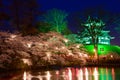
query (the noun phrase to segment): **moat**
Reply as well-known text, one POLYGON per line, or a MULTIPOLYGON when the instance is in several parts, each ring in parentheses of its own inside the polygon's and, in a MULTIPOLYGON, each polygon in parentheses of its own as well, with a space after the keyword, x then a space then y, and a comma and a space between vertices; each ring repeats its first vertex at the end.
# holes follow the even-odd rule
POLYGON ((120 68, 110 67, 75 67, 77 68, 73 67, 65 67, 67 68, 63 68, 48 70, 36 70, 32 71, 31 69, 31 71, 27 70, 29 71, 8 72, 0 73, 0 80, 116 80, 120 79, 120 68))

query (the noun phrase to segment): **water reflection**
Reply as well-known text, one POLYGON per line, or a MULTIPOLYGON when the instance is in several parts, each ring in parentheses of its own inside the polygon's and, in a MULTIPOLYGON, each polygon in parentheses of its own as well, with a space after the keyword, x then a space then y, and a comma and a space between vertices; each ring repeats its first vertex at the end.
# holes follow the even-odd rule
POLYGON ((88 80, 89 72, 88 74, 88 70, 89 69, 85 68, 85 80, 88 80))
POLYGON ((46 76, 46 80, 50 80, 51 75, 49 71, 47 71, 46 74, 45 78, 46 76))
POLYGON ((26 70, 23 74, 23 80, 24 80, 28 79, 26 77, 26 70))
POLYGON ((98 74, 99 76, 98 70, 99 69, 95 67, 94 70, 94 74, 93 72, 94 78, 94 80, 98 80, 98 74))
POLYGON ((72 80, 72 72, 70 68, 68 68, 68 79, 66 80, 72 80))
POLYGON ((112 80, 115 80, 115 72, 113 67, 112 70, 112 80))
POLYGON ((120 79, 120 77, 117 76, 120 76, 120 68, 116 70, 114 69, 116 68, 106 68, 90 67, 84 67, 82 68, 66 68, 58 70, 44 71, 24 71, 23 74, 17 75, 10 77, 7 75, 5 75, 9 77, 5 77, 1 76, 1 73, 0 76, 0 80, 116 80, 120 79))

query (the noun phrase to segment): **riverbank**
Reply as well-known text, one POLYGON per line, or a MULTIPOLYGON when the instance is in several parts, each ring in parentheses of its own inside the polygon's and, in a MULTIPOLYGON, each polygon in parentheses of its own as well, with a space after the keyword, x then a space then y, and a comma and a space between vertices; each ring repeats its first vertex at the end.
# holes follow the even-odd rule
POLYGON ((110 54, 111 55, 106 55, 106 57, 101 58, 100 56, 99 58, 99 62, 98 60, 94 60, 94 58, 89 56, 86 50, 84 49, 82 44, 72 44, 68 43, 68 40, 61 35, 57 33, 53 32, 45 33, 41 33, 37 35, 33 36, 22 36, 22 35, 18 33, 14 33, 0 32, 0 69, 1 71, 8 70, 15 70, 34 69, 44 69, 49 68, 64 67, 77 66, 81 67, 88 66, 106 66, 108 65, 115 66, 120 64, 120 57, 115 55, 115 56, 110 54))
MULTIPOLYGON (((20 64, 16 65, 20 67, 12 66, 14 65, 9 65, 9 68, 0 68, 0 72, 9 71, 22 71, 26 70, 24 71, 29 70, 48 70, 59 69, 69 67, 77 67, 75 68, 79 67, 83 68, 81 67, 115 67, 113 68, 117 67, 115 68, 120 67, 120 59, 119 61, 113 60, 109 60, 111 61, 100 62, 102 61, 97 62, 99 61, 90 62, 86 62, 84 65, 79 62, 74 63, 70 62, 69 64, 53 64, 55 65, 46 64, 43 66, 39 65, 35 65, 29 66, 25 64, 21 64, 23 65, 20 64), (114 63, 109 63, 112 61, 114 63)), ((66 63, 68 63, 67 60, 66 63)))
POLYGON ((51 65, 61 66, 74 65, 79 64, 83 65, 85 62, 85 60, 87 57, 88 56, 86 51, 83 49, 83 45, 79 44, 69 44, 69 47, 68 44, 68 40, 61 35, 57 33, 53 32, 45 33, 41 33, 37 35, 31 36, 22 36, 22 35, 18 33, 14 33, 0 32, 0 67, 2 70, 17 69, 27 69, 32 68, 43 67, 51 65))

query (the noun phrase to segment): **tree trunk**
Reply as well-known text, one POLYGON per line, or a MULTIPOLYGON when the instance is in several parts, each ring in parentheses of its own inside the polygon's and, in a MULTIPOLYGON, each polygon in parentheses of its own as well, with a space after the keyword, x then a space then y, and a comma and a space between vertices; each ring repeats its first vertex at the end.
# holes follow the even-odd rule
POLYGON ((61 34, 61 32, 60 32, 58 24, 57 23, 57 27, 55 28, 57 28, 57 32, 61 34))
POLYGON ((92 39, 92 40, 94 47, 94 55, 95 59, 98 59, 98 38, 97 38, 93 36, 92 39))
POLYGON ((94 56, 97 60, 98 56, 98 45, 96 44, 94 44, 94 48, 95 54, 94 56))

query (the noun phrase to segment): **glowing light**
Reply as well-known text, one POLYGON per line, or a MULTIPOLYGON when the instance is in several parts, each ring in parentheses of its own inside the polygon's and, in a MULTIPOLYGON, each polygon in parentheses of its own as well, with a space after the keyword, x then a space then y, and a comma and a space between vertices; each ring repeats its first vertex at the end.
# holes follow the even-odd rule
POLYGON ((77 45, 76 48, 79 48, 80 46, 81 45, 77 45))
POLYGON ((63 49, 65 49, 64 45, 62 48, 63 49))
POLYGON ((68 76, 69 80, 72 80, 72 72, 70 68, 68 68, 68 76))
POLYGON ((86 42, 86 44, 90 44, 90 42, 86 42))
POLYGON ((90 26, 90 24, 88 23, 86 24, 84 25, 86 26, 90 26))
MULTIPOLYGON (((117 46, 109 45, 105 45, 101 44, 100 46, 98 43, 98 55, 107 55, 109 50, 109 52, 112 52, 112 50, 120 51, 120 48, 117 48, 117 46)), ((85 45, 85 48, 88 50, 89 54, 93 55, 94 53, 94 46, 92 45, 85 45)), ((113 55, 113 57, 114 57, 114 56, 113 55)), ((110 56, 110 58, 111 58, 111 57, 110 56)))
POLYGON ((51 80, 50 77, 51 79, 51 75, 49 71, 47 71, 46 74, 46 80, 51 80))
POLYGON ((23 74, 23 80, 32 80, 32 78, 37 78, 39 80, 43 80, 44 77, 47 78, 47 76, 43 76, 39 75, 34 76, 30 73, 25 71, 23 74))
POLYGON ((47 47, 48 47, 48 44, 47 43, 43 44, 47 47))
POLYGON ((16 35, 10 35, 10 36, 12 39, 16 37, 16 35))
POLYGON ((65 76, 65 72, 64 71, 62 72, 63 76, 65 76))
POLYGON ((113 55, 109 56, 112 58, 113 58, 113 55))
POLYGON ((51 56, 51 52, 46 52, 47 57, 49 60, 51 56))
POLYGON ((66 39, 64 39, 64 42, 67 43, 69 41, 66 39))
POLYGON ((31 48, 32 44, 32 42, 28 42, 30 43, 27 43, 28 48, 31 48))
POLYGON ((73 55, 71 51, 72 50, 68 50, 68 55, 73 55))
POLYGON ((81 68, 80 71, 80 80, 83 80, 83 72, 81 68))
POLYGON ((101 37, 101 39, 104 39, 104 37, 101 37))
POLYGON ((56 75, 56 80, 59 80, 59 71, 57 71, 59 70, 55 71, 56 75))
POLYGON ((115 72, 113 67, 112 70, 112 80, 115 80, 115 72))
POLYGON ((94 79, 94 80, 98 80, 98 74, 99 76, 98 71, 98 69, 96 68, 94 68, 94 73, 93 71, 94 79))
POLYGON ((94 52, 96 52, 96 49, 93 49, 94 52))
POLYGON ((54 48, 57 50, 60 48, 56 47, 54 48))
POLYGON ((36 43, 40 46, 43 46, 45 44, 40 43, 36 43))
POLYGON ((106 73, 107 77, 106 75, 106 80, 109 80, 108 77, 109 79, 108 74, 108 68, 106 68, 106 73))
POLYGON ((28 59, 22 59, 23 62, 28 65, 32 65, 31 61, 28 59))
POLYGON ((86 80, 88 80, 89 72, 88 74, 88 70, 89 69, 85 68, 85 76, 86 80))
POLYGON ((73 55, 70 51, 68 54, 69 55, 73 55))
POLYGON ((23 80, 27 80, 26 74, 26 70, 23 75, 23 80))
POLYGON ((82 55, 85 57, 88 57, 88 55, 86 54, 82 55))
POLYGON ((63 80, 68 80, 68 78, 64 70, 62 73, 63 80))
POLYGON ((59 71, 56 71, 56 75, 59 75, 59 71))
POLYGON ((80 70, 78 70, 77 76, 78 80, 83 80, 83 72, 81 68, 80 70))
POLYGON ((78 52, 80 53, 78 53, 81 58, 82 54, 83 53, 78 52))

